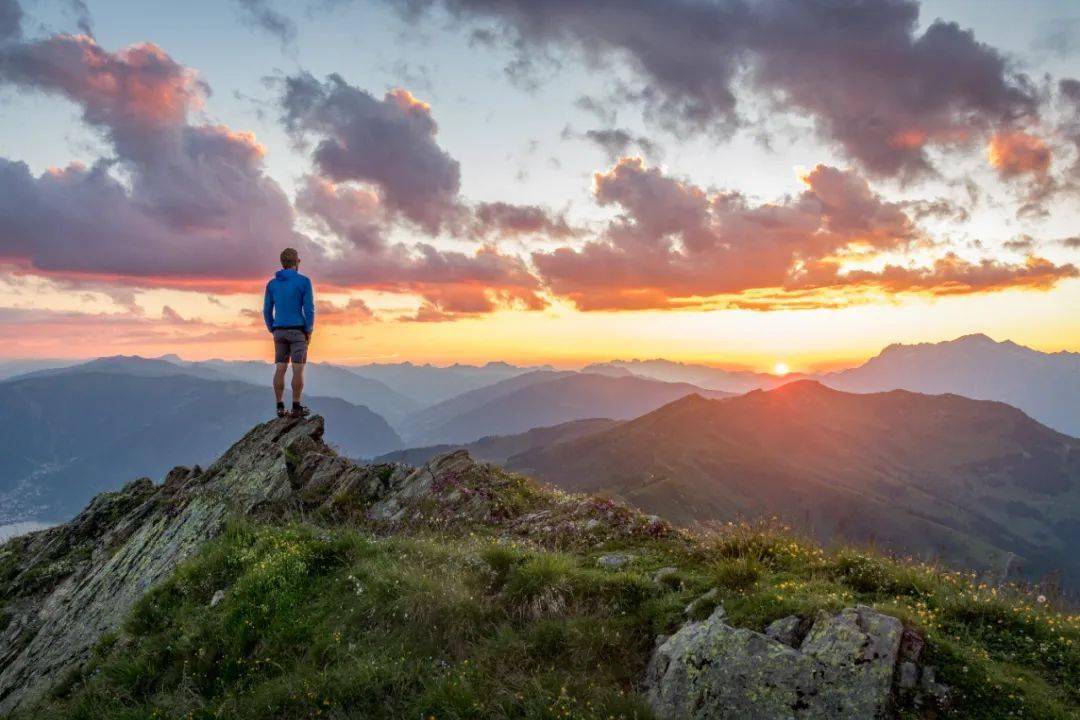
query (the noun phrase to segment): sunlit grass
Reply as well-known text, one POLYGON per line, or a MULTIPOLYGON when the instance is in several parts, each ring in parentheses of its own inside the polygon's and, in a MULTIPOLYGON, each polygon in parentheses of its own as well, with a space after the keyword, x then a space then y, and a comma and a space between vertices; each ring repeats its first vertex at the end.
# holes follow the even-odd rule
POLYGON ((527 540, 503 538, 495 527, 464 532, 416 529, 410 537, 378 535, 361 527, 236 524, 138 604, 120 633, 102 643, 89 667, 39 716, 94 719, 151 717, 234 718, 649 718, 639 687, 657 635, 671 633, 686 621, 685 607, 715 588, 732 624, 760 630, 777 618, 866 603, 895 614, 927 635, 926 662, 937 667, 939 679, 954 688, 954 703, 943 716, 963 718, 1072 718, 1080 702, 1080 620, 1018 591, 980 586, 971 576, 851 550, 829 553, 776 527, 726 526, 707 532, 551 551, 527 540), (597 566, 598 555, 615 550, 631 553, 637 559, 614 571, 597 566), (653 575, 661 567, 677 567, 677 578, 655 582, 653 575), (218 589, 226 590, 224 600, 211 609, 209 600, 218 589))

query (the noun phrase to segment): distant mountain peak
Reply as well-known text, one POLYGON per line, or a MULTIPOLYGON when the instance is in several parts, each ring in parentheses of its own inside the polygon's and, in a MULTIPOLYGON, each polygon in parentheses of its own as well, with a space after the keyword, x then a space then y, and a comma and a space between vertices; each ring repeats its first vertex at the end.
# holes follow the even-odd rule
POLYGON ((798 379, 764 392, 769 394, 790 395, 810 396, 815 395, 831 395, 842 394, 838 391, 830 388, 819 381, 810 379, 798 379))

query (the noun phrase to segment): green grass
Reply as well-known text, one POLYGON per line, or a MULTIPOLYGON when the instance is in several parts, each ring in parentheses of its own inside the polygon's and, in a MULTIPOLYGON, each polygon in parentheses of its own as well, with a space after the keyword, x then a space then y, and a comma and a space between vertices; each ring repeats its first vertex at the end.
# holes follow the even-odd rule
POLYGON ((732 624, 759 629, 779 617, 866 603, 895 614, 927 634, 926 659, 954 691, 954 704, 941 716, 963 718, 1074 718, 1080 705, 1080 618, 1057 613, 1030 596, 980 586, 967 576, 848 550, 831 555, 778 529, 731 526, 707 535, 609 541, 599 546, 566 542, 557 550, 484 532, 414 527, 408 537, 340 525, 236 523, 139 603, 120 632, 103 640, 91 662, 35 717, 98 720, 137 718, 648 718, 640 683, 657 635, 674 632, 685 620, 684 607, 715 587, 732 624), (596 557, 615 550, 635 554, 635 561, 615 571, 598 568, 596 557), (678 568, 677 578, 654 583, 652 574, 665 565, 678 568), (211 596, 225 588, 225 600, 210 609, 211 596))

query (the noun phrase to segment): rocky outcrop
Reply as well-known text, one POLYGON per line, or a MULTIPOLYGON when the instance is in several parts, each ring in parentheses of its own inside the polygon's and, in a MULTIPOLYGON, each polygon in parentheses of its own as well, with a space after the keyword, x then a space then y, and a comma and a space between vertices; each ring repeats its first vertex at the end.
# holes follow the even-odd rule
POLYGON ((722 606, 704 621, 688 623, 656 649, 647 670, 648 699, 659 720, 748 720, 890 718, 894 701, 894 683, 904 630, 900 620, 859 605, 833 615, 819 614, 802 638, 799 618, 778 621, 764 634, 726 624, 722 606))
POLYGON ((27 707, 84 662, 102 634, 115 630, 141 596, 223 529, 228 519, 235 515, 267 519, 301 513, 307 518, 364 523, 374 530, 405 531, 416 523, 440 528, 453 524, 497 523, 503 532, 555 546, 576 539, 590 544, 617 536, 660 537, 672 532, 671 525, 608 501, 565 495, 540 495, 534 482, 476 462, 463 450, 440 455, 418 469, 399 464, 359 465, 337 454, 323 442, 324 419, 315 416, 304 420, 277 420, 257 426, 207 469, 175 467, 160 486, 141 478, 115 493, 101 494, 71 522, 14 539, 0 546, 0 715, 27 707))
POLYGON ((207 469, 177 467, 157 486, 144 477, 117 492, 100 495, 71 522, 12 540, 0 547, 0 714, 28 706, 85 659, 102 634, 114 630, 146 590, 168 576, 178 564, 221 531, 230 515, 255 515, 272 509, 303 505, 305 498, 317 496, 320 504, 350 494, 363 500, 386 499, 388 484, 419 484, 428 476, 403 466, 358 466, 338 456, 323 443, 323 418, 315 417, 304 420, 278 420, 257 426, 207 469))

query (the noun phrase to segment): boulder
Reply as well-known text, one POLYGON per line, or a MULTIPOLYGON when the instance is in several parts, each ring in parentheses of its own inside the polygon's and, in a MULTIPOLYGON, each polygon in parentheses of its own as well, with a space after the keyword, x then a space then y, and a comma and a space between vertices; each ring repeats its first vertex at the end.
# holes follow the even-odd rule
POLYGON ((799 647, 810 624, 798 615, 792 615, 775 621, 765 628, 765 636, 791 647, 799 647))
POLYGON ((659 720, 720 720, 737 717, 741 720, 888 718, 893 702, 892 684, 903 628, 899 620, 864 606, 848 608, 835 615, 821 614, 816 618, 799 647, 792 647, 761 633, 728 625, 721 608, 704 621, 688 623, 655 650, 645 677, 649 702, 659 720))

